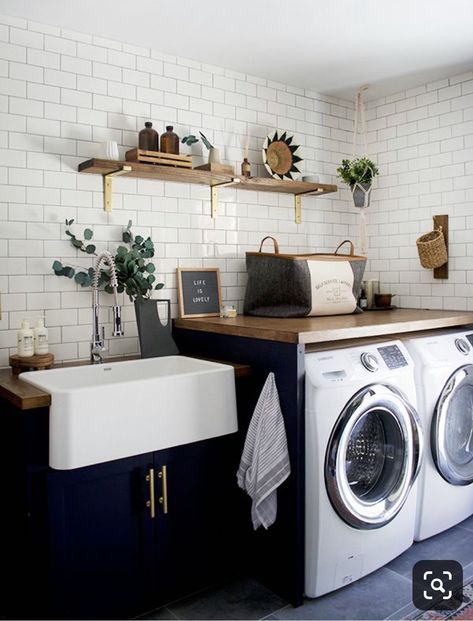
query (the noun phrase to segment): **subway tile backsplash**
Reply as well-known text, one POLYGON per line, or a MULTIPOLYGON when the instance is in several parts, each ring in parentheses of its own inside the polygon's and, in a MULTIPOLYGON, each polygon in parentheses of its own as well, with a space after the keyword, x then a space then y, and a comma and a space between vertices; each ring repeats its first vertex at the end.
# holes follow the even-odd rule
MULTIPOLYGON (((5 16, 0 19, 0 286, 3 316, 0 322, 0 366, 8 365, 8 356, 16 350, 16 331, 23 317, 36 318, 44 313, 50 332, 51 350, 59 361, 88 357, 91 328, 91 294, 65 278, 54 276, 50 267, 55 258, 80 266, 90 266, 90 259, 72 248, 65 235, 64 219, 74 218, 79 232, 90 225, 98 247, 114 250, 129 219, 133 221, 135 231, 154 239, 159 280, 166 284, 159 297, 171 297, 173 315, 177 313, 175 271, 178 266, 217 266, 221 269, 223 300, 241 309, 246 281, 245 251, 256 249, 263 235, 276 235, 284 252, 331 251, 346 236, 356 237, 356 214, 346 190, 320 198, 304 197, 301 225, 295 225, 292 196, 220 189, 218 219, 211 220, 209 188, 156 181, 116 178, 113 185, 113 212, 108 216, 102 209, 102 181, 100 176, 76 174, 78 163, 98 155, 101 141, 117 140, 121 156, 137 145, 139 131, 150 119, 160 134, 169 123, 181 137, 202 130, 221 151, 222 159, 239 173, 245 139, 249 136, 249 155, 253 174, 263 174, 261 147, 266 134, 278 127, 295 133, 302 148, 303 172, 318 174, 321 182, 335 183, 338 162, 351 153, 354 104, 261 78, 86 34, 5 16)), ((137 353, 138 342, 132 305, 124 298, 125 337, 107 341, 111 354, 137 353)), ((204 163, 207 152, 193 146, 194 164, 204 163)), ((108 335, 111 327, 106 309, 102 309, 108 335)), ((107 305, 107 295, 101 295, 101 304, 107 305)), ((467 165, 453 160, 449 164, 467 165)))
POLYGON ((384 290, 397 294, 393 301, 398 306, 453 310, 473 310, 473 94, 473 71, 471 71, 368 103, 367 119, 370 153, 379 164, 380 176, 372 196, 372 206, 369 211, 369 240, 370 248, 367 277, 379 278, 384 290), (433 280, 432 270, 423 269, 420 265, 416 248, 416 238, 432 229, 432 215, 449 214, 449 280, 433 280))
MULTIPOLYGON (((98 154, 101 141, 117 140, 121 156, 137 145, 138 133, 146 120, 152 120, 160 134, 169 123, 181 137, 202 130, 221 151, 222 159, 239 170, 247 135, 253 174, 265 174, 261 162, 261 147, 266 134, 278 127, 294 133, 302 146, 303 172, 318 174, 321 182, 336 183, 336 168, 342 157, 351 157, 354 109, 353 103, 218 67, 103 38, 5 16, 0 18, 0 283, 3 316, 0 321, 0 367, 16 349, 16 332, 23 317, 36 318, 44 313, 50 332, 51 350, 59 361, 88 357, 91 326, 91 293, 51 273, 53 259, 89 267, 91 258, 77 252, 66 240, 64 219, 74 217, 79 231, 91 226, 98 247, 114 250, 129 219, 138 233, 154 238, 159 279, 166 284, 159 297, 171 297, 173 316, 177 313, 175 271, 177 266, 217 266, 221 269, 223 301, 241 307, 246 283, 245 251, 256 249, 263 235, 276 235, 284 252, 331 251, 344 238, 358 239, 357 210, 352 206, 349 192, 343 185, 337 195, 303 199, 302 223, 296 226, 291 195, 220 189, 218 219, 211 220, 208 187, 126 178, 114 179, 112 214, 103 212, 101 176, 77 174, 77 164, 98 154)), ((367 102, 368 152, 380 168, 368 212, 369 258, 366 276, 380 279, 382 290, 395 293, 397 306, 473 310, 473 71, 367 102), (449 280, 437 281, 418 262, 415 239, 431 229, 434 214, 449 214, 450 241, 449 280)), ((135 353, 139 348, 132 304, 123 298, 126 337, 107 341, 111 354, 135 353)), ((205 162, 206 151, 194 145, 194 166, 205 162)), ((109 334, 111 327, 106 307, 101 313, 109 334)))

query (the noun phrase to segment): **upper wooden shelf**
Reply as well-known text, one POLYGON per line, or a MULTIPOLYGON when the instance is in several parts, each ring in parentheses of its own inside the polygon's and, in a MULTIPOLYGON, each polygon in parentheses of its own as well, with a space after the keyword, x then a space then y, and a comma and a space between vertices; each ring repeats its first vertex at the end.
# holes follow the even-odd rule
POLYGON ((242 189, 258 191, 275 192, 295 194, 306 194, 311 193, 320 194, 335 193, 338 189, 336 185, 304 182, 302 181, 278 180, 271 177, 244 177, 194 169, 178 168, 125 161, 117 161, 98 159, 94 158, 80 163, 78 168, 79 172, 106 175, 118 170, 125 166, 130 166, 131 171, 123 174, 130 177, 150 178, 168 181, 194 183, 208 185, 218 185, 222 183, 228 183, 242 189))
POLYGON ((286 193, 294 195, 295 199, 295 223, 301 223, 301 196, 306 195, 318 196, 338 191, 337 185, 305 182, 301 181, 279 180, 269 177, 246 177, 217 173, 203 170, 179 168, 126 161, 119 161, 99 159, 94 158, 80 163, 78 167, 78 172, 100 174, 104 179, 104 207, 106 211, 111 211, 111 177, 120 175, 141 178, 206 185, 212 187, 211 200, 212 217, 216 216, 218 197, 217 190, 218 186, 227 186, 245 190, 286 193))

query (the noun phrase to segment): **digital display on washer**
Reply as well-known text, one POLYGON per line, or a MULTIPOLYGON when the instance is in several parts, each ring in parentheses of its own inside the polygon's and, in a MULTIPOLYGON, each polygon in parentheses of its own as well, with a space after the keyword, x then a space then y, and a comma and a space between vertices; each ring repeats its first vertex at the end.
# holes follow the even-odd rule
POLYGON ((402 367, 408 364, 404 356, 401 351, 397 345, 392 345, 378 348, 378 351, 389 369, 394 369, 402 367))
POLYGON ((471 334, 467 334, 466 337, 470 344, 473 346, 473 333, 471 334))
POLYGON ((336 370, 338 371, 333 371, 323 372, 322 375, 326 378, 330 380, 337 380, 342 379, 346 377, 346 372, 343 370, 336 370))

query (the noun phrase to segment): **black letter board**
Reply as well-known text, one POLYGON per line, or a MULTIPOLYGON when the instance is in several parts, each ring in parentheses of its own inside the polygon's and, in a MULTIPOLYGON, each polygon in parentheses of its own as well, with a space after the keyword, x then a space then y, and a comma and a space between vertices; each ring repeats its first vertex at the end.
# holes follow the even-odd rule
POLYGON ((192 317, 215 316, 220 315, 221 297, 219 268, 177 268, 177 277, 179 308, 180 317, 192 317))

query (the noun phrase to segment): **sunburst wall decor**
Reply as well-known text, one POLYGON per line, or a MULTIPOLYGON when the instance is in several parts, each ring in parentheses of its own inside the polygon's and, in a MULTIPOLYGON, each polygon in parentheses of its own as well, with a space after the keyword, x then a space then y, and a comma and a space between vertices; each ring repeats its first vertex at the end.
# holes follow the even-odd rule
POLYGON ((263 145, 263 162, 270 175, 277 179, 290 179, 292 180, 300 175, 300 171, 295 164, 301 162, 302 158, 295 154, 300 146, 293 143, 294 135, 288 135, 286 131, 277 131, 272 134, 268 135, 263 145))

